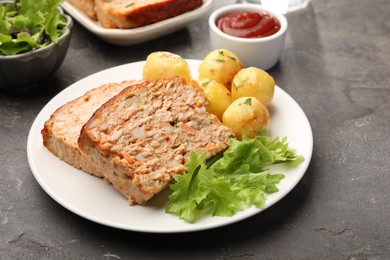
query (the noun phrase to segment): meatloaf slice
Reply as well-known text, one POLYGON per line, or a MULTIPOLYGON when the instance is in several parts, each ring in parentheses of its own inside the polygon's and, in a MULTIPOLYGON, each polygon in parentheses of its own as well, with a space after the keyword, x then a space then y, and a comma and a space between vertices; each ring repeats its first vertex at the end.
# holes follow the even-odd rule
POLYGON ((98 18, 98 20, 102 27, 109 28, 120 28, 125 29, 143 26, 161 21, 181 14, 195 9, 202 5, 203 0, 133 0, 129 1, 121 0, 95 0, 96 13, 98 18))
POLYGON ((95 0, 65 0, 72 5, 91 18, 91 19, 96 20, 97 20, 97 17, 95 9, 95 0))
POLYGON ((174 175, 183 173, 185 169, 184 165, 188 159, 191 151, 201 154, 206 153, 208 157, 214 155, 227 148, 232 131, 218 120, 216 116, 210 114, 205 110, 208 103, 202 90, 195 82, 187 83, 184 79, 176 78, 149 81, 127 88, 103 105, 82 128, 79 140, 79 148, 91 158, 91 162, 104 171, 104 177, 116 187, 128 200, 130 204, 143 204, 166 187, 172 180, 174 175))
POLYGON ((56 156, 67 163, 79 169, 83 169, 99 177, 103 177, 102 172, 97 170, 88 162, 89 158, 82 153, 78 146, 78 140, 81 128, 99 107, 103 104, 111 97, 118 93, 126 87, 136 83, 136 81, 125 81, 119 84, 115 83, 106 84, 91 90, 86 93, 82 96, 65 104, 56 110, 45 123, 41 132, 43 139, 43 145, 56 156))

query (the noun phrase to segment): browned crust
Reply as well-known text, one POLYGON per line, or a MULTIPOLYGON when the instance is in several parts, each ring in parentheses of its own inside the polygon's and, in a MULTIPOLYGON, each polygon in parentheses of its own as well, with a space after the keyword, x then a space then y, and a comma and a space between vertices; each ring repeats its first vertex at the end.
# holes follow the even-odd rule
POLYGON ((78 9, 89 17, 94 20, 97 20, 97 15, 95 9, 95 0, 66 0, 66 1, 78 9))

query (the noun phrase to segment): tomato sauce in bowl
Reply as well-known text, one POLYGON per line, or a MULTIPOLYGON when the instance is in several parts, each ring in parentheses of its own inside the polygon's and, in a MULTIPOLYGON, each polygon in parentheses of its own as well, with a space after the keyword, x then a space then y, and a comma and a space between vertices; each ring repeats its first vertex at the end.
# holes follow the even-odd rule
POLYGON ((280 30, 281 26, 279 21, 275 17, 270 14, 266 12, 238 11, 229 13, 218 18, 216 22, 217 27, 223 32, 227 34, 235 37, 244 38, 261 38, 266 37, 272 35, 276 33, 280 30))
POLYGON ((242 3, 223 6, 213 11, 209 17, 208 23, 209 27, 210 45, 212 49, 225 49, 229 50, 238 56, 245 67, 257 67, 264 70, 272 68, 278 61, 284 48, 285 39, 287 34, 288 22, 284 15, 274 10, 266 8, 258 4, 240 4, 242 3))

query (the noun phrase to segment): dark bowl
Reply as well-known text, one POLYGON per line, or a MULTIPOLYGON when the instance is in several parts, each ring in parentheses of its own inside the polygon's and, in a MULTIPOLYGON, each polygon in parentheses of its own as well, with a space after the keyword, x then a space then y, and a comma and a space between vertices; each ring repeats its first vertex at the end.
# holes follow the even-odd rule
MULTIPOLYGON (((33 86, 37 83, 47 78, 55 72, 61 65, 67 53, 71 36, 73 22, 71 17, 65 14, 61 8, 59 8, 62 16, 66 18, 67 22, 66 26, 66 30, 59 38, 57 43, 52 43, 46 46, 33 51, 15 55, 6 56, 0 55, 0 89, 14 91, 22 90, 33 86)), ((4 3, 6 1, 1 1, 0 3, 4 3)))

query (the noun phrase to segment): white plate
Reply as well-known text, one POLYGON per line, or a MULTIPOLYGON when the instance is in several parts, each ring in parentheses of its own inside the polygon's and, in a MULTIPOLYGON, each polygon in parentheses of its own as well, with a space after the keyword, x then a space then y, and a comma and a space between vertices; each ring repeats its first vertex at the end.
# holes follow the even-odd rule
POLYGON ((204 0, 202 5, 198 8, 192 11, 187 12, 172 18, 167 19, 150 25, 132 29, 109 29, 101 27, 99 23, 93 20, 73 6, 65 1, 62 6, 70 15, 88 30, 106 42, 117 45, 128 46, 148 41, 173 32, 183 28, 193 21, 208 13, 212 7, 212 0, 204 0))
MULTIPOLYGON (((295 148, 298 154, 305 156, 305 160, 297 166, 292 168, 282 164, 272 168, 272 173, 280 172, 285 174, 285 178, 278 184, 279 192, 267 196, 266 204, 264 209, 250 208, 240 212, 232 217, 206 217, 193 224, 187 223, 170 214, 165 214, 164 209, 169 189, 165 192, 156 196, 147 206, 130 206, 125 198, 114 188, 100 179, 89 175, 68 165, 50 153, 42 144, 41 130, 45 122, 58 107, 71 100, 83 94, 90 89, 109 82, 118 82, 128 79, 141 79, 144 61, 119 66, 96 73, 77 82, 65 89, 52 99, 41 111, 33 123, 28 137, 27 150, 29 164, 36 179, 43 189, 56 201, 69 210, 85 218, 95 222, 116 228, 127 230, 160 233, 187 232, 213 228, 233 223, 250 217, 273 205, 289 193, 302 178, 308 166, 312 156, 313 142, 311 127, 308 120, 300 106, 285 92, 276 86, 274 99, 270 108, 271 117, 270 132, 272 136, 287 136, 291 148, 295 148)), ((188 60, 193 78, 197 78, 197 70, 200 60, 188 60)))

